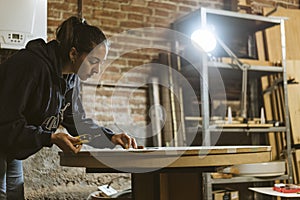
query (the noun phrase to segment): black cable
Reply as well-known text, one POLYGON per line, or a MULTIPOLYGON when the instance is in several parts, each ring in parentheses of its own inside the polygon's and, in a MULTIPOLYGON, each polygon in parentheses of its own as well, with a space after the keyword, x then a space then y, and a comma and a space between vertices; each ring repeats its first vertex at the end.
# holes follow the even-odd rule
POLYGON ((111 180, 108 184, 107 187, 108 189, 112 183, 116 180, 120 178, 130 179, 128 178, 130 177, 124 176, 118 176, 120 177, 116 177, 112 179, 111 180))

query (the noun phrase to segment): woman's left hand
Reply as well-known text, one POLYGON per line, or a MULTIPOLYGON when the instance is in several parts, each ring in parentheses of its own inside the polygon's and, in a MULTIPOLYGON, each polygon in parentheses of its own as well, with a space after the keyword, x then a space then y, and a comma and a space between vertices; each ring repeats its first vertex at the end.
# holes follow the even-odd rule
POLYGON ((111 141, 116 145, 120 145, 125 149, 127 149, 131 147, 135 149, 137 149, 137 144, 135 138, 131 137, 125 133, 119 133, 121 134, 117 134, 113 135, 111 141))

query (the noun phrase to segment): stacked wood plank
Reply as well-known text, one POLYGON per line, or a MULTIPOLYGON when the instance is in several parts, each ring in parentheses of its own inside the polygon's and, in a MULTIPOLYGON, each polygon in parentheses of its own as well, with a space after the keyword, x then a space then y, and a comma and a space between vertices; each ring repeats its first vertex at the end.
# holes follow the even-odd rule
POLYGON ((160 53, 158 62, 163 65, 168 67, 169 71, 163 70, 158 75, 160 86, 160 92, 161 98, 160 96, 161 105, 165 108, 166 119, 165 123, 163 127, 163 132, 161 140, 162 140, 162 146, 184 146, 186 145, 184 121, 183 118, 182 97, 182 93, 181 89, 176 81, 178 81, 174 76, 172 68, 178 70, 179 64, 177 60, 177 56, 170 53, 160 53))
MULTIPOLYGON (((265 116, 267 121, 279 121, 278 110, 278 106, 279 102, 277 101, 276 96, 277 91, 273 90, 272 92, 268 92, 264 94, 263 98, 264 98, 265 116)), ((268 134, 269 142, 269 143, 272 147, 272 160, 276 160, 280 159, 280 156, 284 147, 283 146, 281 136, 285 133, 274 133, 272 132, 268 134)), ((262 90, 265 91, 269 88, 274 84, 274 80, 272 76, 266 76, 262 77, 262 90)))
MULTIPOLYGON (((299 60, 300 58, 300 20, 299 22, 300 16, 300 10, 292 9, 286 9, 279 7, 278 7, 276 11, 271 14, 271 16, 275 16, 286 17, 285 24, 286 47, 286 55, 287 60, 299 60)), ((266 43, 268 48, 267 49, 269 60, 273 62, 274 61, 281 60, 281 55, 280 32, 279 27, 276 27, 266 30, 266 43)), ((272 10, 270 9, 264 9, 264 14, 268 14, 272 10)))
MULTIPOLYGON (((292 9, 286 9, 278 7, 276 10, 268 9, 264 9, 264 14, 267 15, 271 13, 271 16, 278 16, 286 18, 285 23, 286 55, 287 63, 286 61, 287 78, 291 80, 295 78, 295 82, 300 81, 300 10, 292 9)), ((275 89, 270 93, 265 94, 264 97, 267 119, 284 121, 285 108, 284 110, 284 92, 281 84, 276 84, 276 80, 280 80, 278 76, 273 75, 262 78, 262 85, 264 90, 267 87, 272 87, 275 89)), ((274 63, 282 63, 281 43, 281 39, 280 27, 274 27, 267 30, 263 33, 257 33, 258 49, 259 59, 262 60, 266 59, 274 63), (262 39, 265 39, 265 43, 261 43, 262 39)), ((288 98, 289 111, 292 139, 292 145, 300 144, 300 122, 299 124, 300 116, 300 106, 299 102, 300 88, 300 84, 288 84, 287 94, 288 98)), ((300 166, 300 149, 293 154, 294 174, 294 182, 299 184, 300 180, 299 172, 300 166)), ((281 148, 286 146, 285 138, 276 136, 273 138, 269 136, 270 142, 275 143, 276 151, 276 157, 280 156, 281 148)))
MULTIPOLYGON (((173 129, 172 112, 172 108, 170 100, 171 96, 170 98, 171 92, 170 94, 169 89, 163 86, 160 86, 161 99, 161 103, 164 108, 165 108, 166 112, 166 120, 163 128, 163 132, 161 140, 162 140, 162 146, 169 146, 172 144, 173 138, 173 129)), ((162 64, 163 65, 169 65, 169 58, 168 54, 162 53, 160 55, 159 53, 159 58, 158 63, 162 64)), ((169 73, 165 72, 164 74, 160 74, 160 78, 159 76, 160 81, 166 81, 161 85, 167 85, 169 81, 169 73)))
MULTIPOLYGON (((300 83, 299 85, 300 77, 300 60, 292 60, 294 61, 289 60, 288 62, 287 60, 287 76, 291 78, 295 78, 294 84, 289 84, 288 87, 288 97, 290 116, 291 123, 292 137, 293 144, 300 144, 300 102, 299 104, 300 96, 300 83)), ((299 183, 300 181, 300 149, 296 150, 295 149, 294 158, 294 162, 295 168, 298 170, 295 170, 295 175, 297 178, 297 183, 299 183)))

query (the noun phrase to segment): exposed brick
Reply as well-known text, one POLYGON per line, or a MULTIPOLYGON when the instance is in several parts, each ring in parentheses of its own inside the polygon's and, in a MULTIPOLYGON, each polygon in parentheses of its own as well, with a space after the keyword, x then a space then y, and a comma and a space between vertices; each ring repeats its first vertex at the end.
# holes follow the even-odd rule
POLYGON ((123 66, 127 65, 127 64, 126 60, 118 59, 117 59, 113 61, 112 65, 118 65, 116 66, 120 65, 123 66))
POLYGON ((51 19, 60 19, 61 17, 62 16, 60 11, 56 10, 49 9, 47 10, 48 14, 48 17, 49 15, 48 20, 51 19))
POLYGON ((134 97, 136 97, 130 100, 130 103, 133 103, 135 105, 139 105, 139 107, 145 107, 146 105, 135 104, 134 102, 140 102, 138 103, 144 102, 146 101, 145 97, 147 97, 147 92, 145 88, 141 88, 139 89, 134 91, 133 94, 134 97))
POLYGON ((121 21, 120 24, 120 26, 126 29, 130 28, 128 29, 135 28, 139 28, 144 27, 144 26, 143 22, 139 22, 127 21, 121 21))
POLYGON ((109 73, 105 73, 104 75, 103 73, 102 80, 110 80, 112 82, 117 82, 121 77, 121 75, 119 74, 113 73, 115 74, 109 73))
POLYGON ((94 13, 94 17, 101 19, 108 18, 112 18, 116 20, 121 19, 125 19, 127 15, 126 13, 119 12, 115 11, 99 10, 95 10, 93 11, 94 13))
POLYGON ((63 0, 49 0, 48 3, 48 5, 54 2, 56 2, 63 3, 65 1, 63 0))
POLYGON ((145 113, 145 109, 139 108, 132 108, 131 111, 132 114, 144 114, 145 113))
POLYGON ((118 26, 119 27, 111 27, 103 25, 104 26, 101 26, 103 30, 107 33, 113 35, 111 34, 118 33, 119 33, 123 31, 123 28, 118 26))
POLYGON ((72 4, 63 3, 59 3, 53 2, 55 3, 48 4, 48 7, 51 11, 51 9, 65 11, 63 12, 70 11, 72 10, 72 4))
POLYGON ((132 118, 133 116, 133 120, 134 122, 143 121, 143 122, 146 121, 147 116, 141 115, 143 116, 139 115, 133 115, 132 118))
POLYGON ((103 9, 120 10, 120 3, 112 1, 104 1, 102 5, 103 7, 103 9))
POLYGON ((147 2, 148 1, 142 0, 131 0, 130 3, 131 6, 146 6, 147 2))
POLYGON ((134 6, 121 5, 121 11, 137 13, 143 13, 145 15, 151 15, 153 13, 152 10, 146 7, 134 6))
POLYGON ((124 46, 119 46, 123 49, 130 49, 134 48, 134 49, 141 46, 145 46, 150 45, 151 41, 146 39, 141 36, 132 36, 125 34, 127 35, 123 34, 119 36, 116 36, 117 42, 119 42, 122 44, 119 44, 124 46))
POLYGON ((120 71, 120 69, 118 67, 110 66, 105 70, 109 73, 110 72, 119 73, 120 71))
POLYGON ((106 122, 104 121, 109 122, 114 121, 114 120, 113 116, 102 115, 98 115, 94 117, 96 118, 95 119, 100 122, 106 122))
POLYGON ((77 4, 77 0, 65 0, 64 3, 68 3, 69 4, 70 3, 77 4))
POLYGON ((192 11, 193 9, 191 7, 183 6, 179 6, 179 11, 182 12, 187 13, 192 11))
POLYGON ((76 15, 76 10, 75 7, 73 11, 63 12, 63 16, 61 20, 60 19, 60 23, 64 22, 62 21, 72 16, 76 16, 77 14, 76 15))
POLYGON ((159 9, 155 9, 155 16, 164 17, 168 17, 170 13, 171 12, 159 9))
POLYGON ((97 6, 95 5, 100 6, 101 6, 102 2, 97 0, 83 0, 82 3, 82 7, 85 8, 83 7, 93 6, 97 6))
MULTIPOLYGON (((115 2, 124 4, 129 5, 127 4, 133 3, 131 2, 135 0, 112 0, 115 2)), ((108 1, 112 1, 110 0, 105 0, 108 1)), ((137 0, 139 1, 141 0, 137 0)))
POLYGON ((129 13, 128 16, 128 20, 143 21, 144 20, 144 16, 141 12, 141 14, 133 14, 129 13))
POLYGON ((144 64, 144 62, 140 60, 128 60, 128 65, 131 66, 139 66, 144 64))
POLYGON ((103 18, 105 19, 101 19, 100 24, 103 26, 110 26, 114 27, 118 25, 118 20, 114 19, 113 19, 103 18))
POLYGON ((155 41, 157 41, 166 40, 164 39, 168 38, 170 37, 165 35, 166 30, 164 29, 159 29, 159 27, 155 27, 153 31, 149 32, 145 32, 145 34, 144 34, 146 38, 148 38, 153 41, 153 40, 155 41))
POLYGON ((168 27, 170 24, 170 20, 162 17, 157 17, 149 16, 151 17, 147 17, 147 22, 152 23, 150 24, 155 24, 156 28, 158 26, 164 27, 168 27))
POLYGON ((166 2, 167 3, 165 3, 150 1, 149 3, 148 1, 148 5, 150 8, 159 9, 163 9, 176 11, 177 6, 166 2))
POLYGON ((142 55, 134 52, 130 52, 130 53, 125 54, 121 57, 125 58, 129 58, 142 59, 148 60, 151 58, 147 55, 142 55))
POLYGON ((47 22, 48 26, 52 27, 57 28, 57 26, 63 21, 59 20, 54 20, 48 19, 47 22))
POLYGON ((125 65, 124 67, 123 65, 121 69, 120 67, 121 73, 125 73, 131 70, 132 68, 132 66, 125 65))
POLYGON ((198 5, 200 1, 198 0, 193 0, 195 1, 191 0, 184 0, 186 1, 178 0, 171 0, 171 2, 173 2, 177 4, 183 5, 187 5, 196 6, 198 5))
POLYGON ((195 6, 197 6, 199 1, 191 1, 185 0, 184 3, 184 5, 195 6))
POLYGON ((137 77, 131 76, 133 77, 127 77, 127 81, 130 83, 146 83, 146 77, 137 77))

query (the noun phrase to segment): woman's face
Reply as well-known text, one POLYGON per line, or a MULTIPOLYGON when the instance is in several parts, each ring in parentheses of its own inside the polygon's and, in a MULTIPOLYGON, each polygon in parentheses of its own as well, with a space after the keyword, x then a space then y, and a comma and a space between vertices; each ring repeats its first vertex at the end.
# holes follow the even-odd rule
POLYGON ((78 75, 81 80, 86 80, 96 73, 99 73, 101 63, 102 65, 105 60, 106 60, 107 54, 107 48, 105 44, 103 44, 96 46, 89 54, 85 53, 82 53, 77 60, 78 62, 76 66, 78 66, 80 67, 76 70, 78 75))

